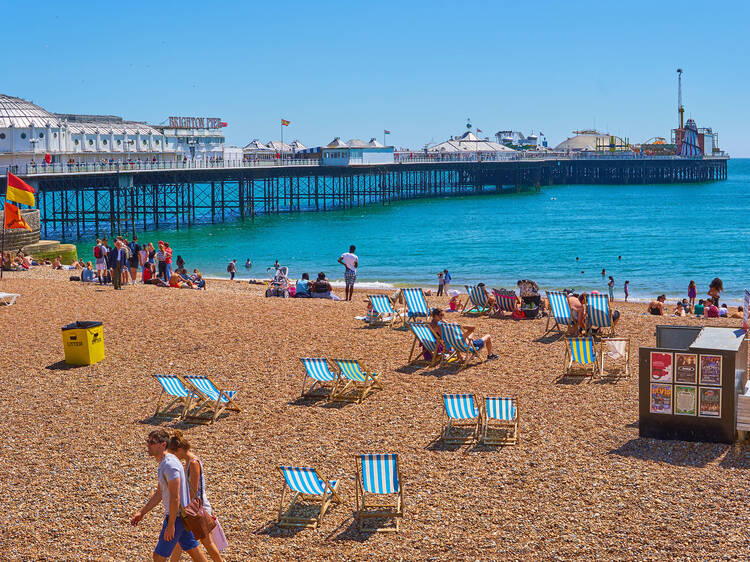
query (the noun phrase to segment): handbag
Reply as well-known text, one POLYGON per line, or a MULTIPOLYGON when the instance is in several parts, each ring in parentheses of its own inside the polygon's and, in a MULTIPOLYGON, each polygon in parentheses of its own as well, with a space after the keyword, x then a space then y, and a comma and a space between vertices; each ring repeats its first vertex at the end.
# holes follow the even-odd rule
POLYGON ((202 540, 212 533, 217 524, 217 519, 203 507, 202 499, 203 495, 203 489, 202 466, 200 466, 201 472, 200 484, 195 498, 192 499, 189 504, 181 509, 180 514, 185 528, 193 533, 194 537, 198 540, 202 540))

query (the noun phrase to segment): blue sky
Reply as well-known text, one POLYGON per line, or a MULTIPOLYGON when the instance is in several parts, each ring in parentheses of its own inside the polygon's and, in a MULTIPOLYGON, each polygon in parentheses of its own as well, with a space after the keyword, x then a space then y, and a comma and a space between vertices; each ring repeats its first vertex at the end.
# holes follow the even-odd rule
POLYGON ((388 143, 415 148, 463 132, 467 117, 488 136, 502 129, 543 132, 554 146, 576 129, 594 127, 640 142, 654 136, 667 136, 676 123, 676 67, 684 68, 683 93, 687 115, 719 132, 720 146, 735 156, 750 156, 750 142, 744 128, 749 122, 747 57, 750 4, 737 2, 468 2, 171 2, 91 3, 19 2, 5 2, 2 7, 4 46, 0 60, 1 92, 29 99, 51 111, 112 114, 158 124, 171 115, 220 117, 230 125, 225 131, 229 143, 241 146, 254 138, 277 139, 282 116, 292 122, 284 131, 285 140, 297 138, 309 146, 327 142, 332 138, 382 138, 383 128, 392 130, 388 143))

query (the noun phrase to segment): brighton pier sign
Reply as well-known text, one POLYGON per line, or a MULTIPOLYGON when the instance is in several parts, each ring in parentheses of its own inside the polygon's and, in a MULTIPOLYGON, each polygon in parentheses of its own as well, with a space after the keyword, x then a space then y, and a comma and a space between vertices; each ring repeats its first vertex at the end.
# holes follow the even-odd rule
POLYGON ((169 127, 176 128, 209 129, 216 129, 226 127, 227 123, 222 121, 220 118, 196 117, 189 117, 169 116, 169 127))

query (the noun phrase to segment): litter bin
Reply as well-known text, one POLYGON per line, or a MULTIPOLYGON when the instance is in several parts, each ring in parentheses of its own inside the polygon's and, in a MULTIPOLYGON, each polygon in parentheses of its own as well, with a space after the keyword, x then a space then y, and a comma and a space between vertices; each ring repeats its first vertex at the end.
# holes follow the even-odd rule
POLYGON ((105 356, 103 338, 103 329, 102 322, 92 321, 77 321, 73 323, 62 327, 62 334, 65 353, 65 362, 74 365, 90 365, 103 360, 105 356))

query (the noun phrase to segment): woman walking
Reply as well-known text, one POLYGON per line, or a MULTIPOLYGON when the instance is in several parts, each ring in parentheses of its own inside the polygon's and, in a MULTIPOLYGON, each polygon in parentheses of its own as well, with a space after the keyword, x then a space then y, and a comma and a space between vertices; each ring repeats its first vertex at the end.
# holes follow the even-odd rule
POLYGON ((615 282, 613 276, 609 276, 608 288, 609 294, 609 298, 610 302, 614 302, 614 288, 615 282))
MULTIPOLYGON (((199 458, 192 452, 190 444, 180 430, 174 430, 168 444, 168 450, 185 464, 190 499, 200 497, 203 507, 211 514, 212 509, 208 501, 205 490, 205 480, 203 467, 199 458)), ((224 562, 220 551, 227 547, 227 543, 222 529, 217 519, 217 525, 211 533, 200 541, 206 549, 211 559, 215 562, 224 562)), ((177 562, 180 558, 182 551, 178 544, 173 552, 170 561, 177 562)))

